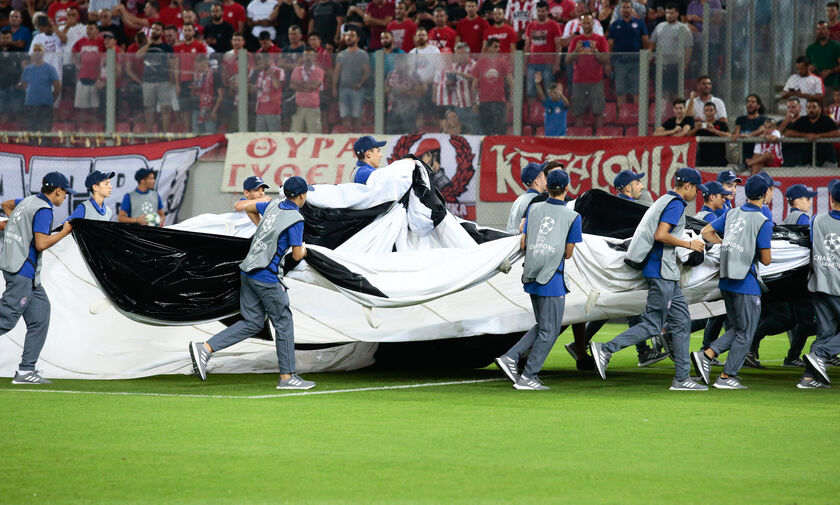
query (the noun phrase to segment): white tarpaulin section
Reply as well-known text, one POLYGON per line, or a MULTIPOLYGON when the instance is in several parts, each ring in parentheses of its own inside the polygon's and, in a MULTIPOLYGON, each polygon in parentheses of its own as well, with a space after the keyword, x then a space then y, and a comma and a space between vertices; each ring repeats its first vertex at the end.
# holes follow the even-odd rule
MULTIPOLYGON (((371 296, 336 287, 303 262, 287 278, 295 327, 295 342, 301 344, 351 343, 318 351, 295 352, 299 371, 348 370, 371 365, 377 342, 405 342, 524 331, 534 323, 530 301, 521 284, 522 260, 514 260, 510 274, 498 273, 498 266, 518 250, 518 237, 509 237, 478 245, 450 214, 436 227, 428 228, 429 218, 420 202, 410 202, 407 210, 398 203, 334 251, 318 248, 327 256, 371 281, 387 298, 371 296)), ((52 303, 50 332, 38 365, 51 378, 126 378, 175 373, 192 373, 187 345, 190 340, 205 340, 223 328, 221 323, 171 327, 151 326, 135 322, 112 308, 94 281, 73 239, 66 239, 44 253, 43 282, 52 303)), ((586 234, 566 268, 571 293, 567 296, 564 320, 569 323, 639 314, 645 306, 646 286, 639 272, 623 264, 624 253, 607 245, 614 240, 586 234)), ((320 206, 350 206, 365 208, 401 198, 411 184, 411 164, 374 172, 371 185, 317 186, 308 198, 320 206)), ((210 373, 278 372, 273 342, 249 340, 215 354, 208 367, 210 373)), ((724 312, 718 300, 716 255, 710 253, 702 266, 684 270, 683 285, 694 319, 724 312)), ((247 237, 256 229, 244 214, 202 215, 175 226, 183 230, 247 237)), ((10 376, 18 365, 26 328, 22 319, 13 331, 0 338, 0 375, 10 376)), ((774 241, 774 264, 763 275, 792 268, 808 262, 808 249, 774 241)))

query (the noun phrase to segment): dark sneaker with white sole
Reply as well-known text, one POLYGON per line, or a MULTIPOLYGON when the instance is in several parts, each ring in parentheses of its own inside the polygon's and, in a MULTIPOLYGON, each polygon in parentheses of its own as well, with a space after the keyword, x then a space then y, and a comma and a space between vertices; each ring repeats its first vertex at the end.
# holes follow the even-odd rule
POLYGON ((316 386, 316 382, 302 379, 301 377, 296 374, 292 374, 287 380, 279 380, 276 389, 289 390, 307 390, 316 386))
POLYGON ((572 343, 566 344, 564 346, 566 350, 575 361, 578 361, 578 357, 575 344, 573 341, 572 343))
POLYGON ((760 362, 755 354, 751 352, 748 352, 743 365, 749 368, 760 369, 766 369, 760 362))
POLYGON ((194 374, 203 381, 206 380, 206 367, 211 355, 206 349, 203 342, 190 342, 189 348, 194 374))
POLYGON ((710 385, 710 379, 711 359, 702 351, 695 351, 690 354, 691 359, 702 380, 706 385, 710 385))
POLYGON ((748 387, 742 384, 740 378, 737 376, 732 376, 725 378, 719 376, 715 382, 713 387, 720 389, 747 389, 748 387))
POLYGON ((550 387, 543 385, 539 378, 535 376, 530 378, 523 375, 519 377, 519 380, 514 383, 514 387, 518 390, 546 390, 550 389, 550 387))
POLYGON ((595 362, 596 368, 602 380, 606 379, 605 373, 611 357, 611 353, 603 349, 603 343, 597 342, 590 342, 590 351, 595 362))
POLYGON ((812 369, 816 375, 817 379, 822 382, 828 384, 830 383, 830 379, 827 374, 825 363, 822 358, 818 357, 814 353, 810 353, 803 356, 808 364, 810 369, 812 369))
POLYGON ((840 366, 840 358, 837 357, 839 356, 833 356, 832 358, 824 360, 824 361, 827 366, 831 366, 836 367, 840 366))
POLYGON ((831 386, 820 381, 815 379, 803 377, 797 385, 796 387, 800 389, 812 389, 827 388, 831 388, 831 386))
POLYGON ((38 370, 33 371, 16 371, 11 383, 17 385, 50 384, 53 382, 39 375, 44 372, 38 370))
POLYGON ((519 380, 520 376, 517 367, 517 362, 508 356, 504 355, 499 357, 495 358, 495 362, 500 370, 515 384, 519 380))
POLYGON ((645 351, 638 355, 638 367, 645 367, 654 364, 667 358, 668 356, 668 352, 660 352, 650 349, 645 351))
POLYGON ((725 365, 722 361, 721 363, 717 358, 712 358, 711 361, 711 366, 719 367, 723 367, 725 365))
POLYGON ((675 378, 673 379, 671 387, 668 389, 675 391, 708 391, 708 386, 699 383, 690 378, 683 381, 679 381, 675 378))
POLYGON ((798 358, 785 358, 782 365, 784 367, 793 367, 804 368, 806 365, 804 361, 798 358))

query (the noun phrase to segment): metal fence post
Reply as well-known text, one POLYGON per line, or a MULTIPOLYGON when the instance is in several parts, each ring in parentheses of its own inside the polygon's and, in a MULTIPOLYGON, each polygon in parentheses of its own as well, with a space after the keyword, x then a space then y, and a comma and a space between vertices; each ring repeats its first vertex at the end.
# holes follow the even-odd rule
POLYGON ((649 79, 649 69, 651 52, 647 49, 644 49, 639 52, 639 100, 638 123, 638 136, 646 136, 648 132, 649 100, 649 90, 650 86, 649 79))
MULTIPOLYGON (((661 50, 659 50, 654 53, 656 62, 655 75, 655 84, 654 82, 656 102, 655 100, 654 127, 655 127, 661 124, 663 113, 663 108, 662 104, 665 103, 667 108, 667 102, 662 101, 663 93, 663 55, 661 50)), ((684 62, 684 52, 681 51, 681 54, 679 60, 681 66, 684 62)), ((684 89, 682 86, 682 82, 680 79, 678 89, 684 89)), ((682 91, 678 94, 682 95, 682 91)))
POLYGON ((385 126, 385 94, 384 90, 385 74, 385 55, 384 51, 375 51, 374 56, 374 130, 376 134, 380 135, 384 134, 385 126))
POLYGON ((115 133, 116 115, 116 54, 114 49, 108 49, 106 55, 106 104, 105 133, 110 134, 115 133))
POLYGON ((724 99, 726 103, 731 103, 732 97, 732 86, 733 82, 732 73, 734 65, 733 64, 733 28, 732 23, 733 9, 727 9, 725 12, 725 48, 725 63, 725 72, 726 80, 724 88, 725 92, 724 99))
MULTIPOLYGON (((514 54, 514 63, 513 67, 514 73, 513 78, 515 83, 511 92, 513 116, 513 122, 512 127, 514 136, 522 136, 522 126, 523 106, 525 90, 527 86, 522 86, 525 81, 524 60, 524 52, 518 49, 514 54)), ((505 56, 496 56, 500 58, 505 56)))
POLYGON ((748 70, 748 86, 747 93, 754 93, 755 85, 756 61, 757 60, 755 52, 755 22, 756 18, 755 13, 755 4, 754 0, 750 0, 748 14, 748 53, 750 56, 748 70))
POLYGON ((238 83, 238 132, 248 132, 248 53, 244 50, 240 50, 237 56, 238 64, 238 75, 237 79, 238 83))
POLYGON ((702 18, 703 16, 702 45, 702 56, 701 75, 709 75, 709 53, 710 35, 709 33, 711 24, 710 15, 710 7, 708 3, 703 3, 703 11, 702 18))

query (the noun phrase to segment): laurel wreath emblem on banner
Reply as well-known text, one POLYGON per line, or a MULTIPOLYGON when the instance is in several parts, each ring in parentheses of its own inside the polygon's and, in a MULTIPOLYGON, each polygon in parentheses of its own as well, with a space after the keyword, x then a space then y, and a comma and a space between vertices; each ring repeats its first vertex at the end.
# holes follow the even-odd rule
MULTIPOLYGON (((475 172, 473 163, 475 156, 468 141, 463 136, 450 136, 449 141, 456 153, 456 171, 449 184, 439 190, 446 202, 457 203, 457 197, 464 193, 475 172)), ((404 135, 399 138, 387 162, 392 163, 410 153, 411 146, 421 139, 423 135, 404 135)))

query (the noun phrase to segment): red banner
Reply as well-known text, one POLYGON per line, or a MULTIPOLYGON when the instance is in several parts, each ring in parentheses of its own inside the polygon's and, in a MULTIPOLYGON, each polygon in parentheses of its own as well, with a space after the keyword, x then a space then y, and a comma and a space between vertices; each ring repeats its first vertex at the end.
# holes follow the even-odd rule
MULTIPOLYGON (((768 172, 773 176, 774 180, 780 182, 781 186, 775 188, 773 199, 769 205, 773 214, 773 219, 776 224, 781 223, 786 216, 789 210, 785 196, 786 189, 795 184, 803 184, 818 193, 812 202, 811 215, 826 212, 830 209, 827 185, 837 175, 829 176, 797 177, 777 176, 771 168, 768 172)), ((735 203, 737 207, 746 202, 743 185, 739 185, 736 192, 735 203)), ((718 173, 708 172, 701 172, 704 181, 716 180, 718 173)), ((744 180, 750 176, 746 174, 738 174, 744 180)), ((702 205, 702 198, 698 196, 698 205, 702 205)))
POLYGON ((569 192, 572 197, 594 188, 609 190, 615 175, 627 169, 646 173, 641 181, 655 197, 671 189, 670 182, 678 168, 695 165, 696 143, 695 138, 651 137, 589 139, 544 138, 504 136, 489 136, 484 138, 481 154, 480 199, 484 201, 512 201, 526 190, 520 179, 521 169, 530 162, 563 161, 570 176, 569 192))

